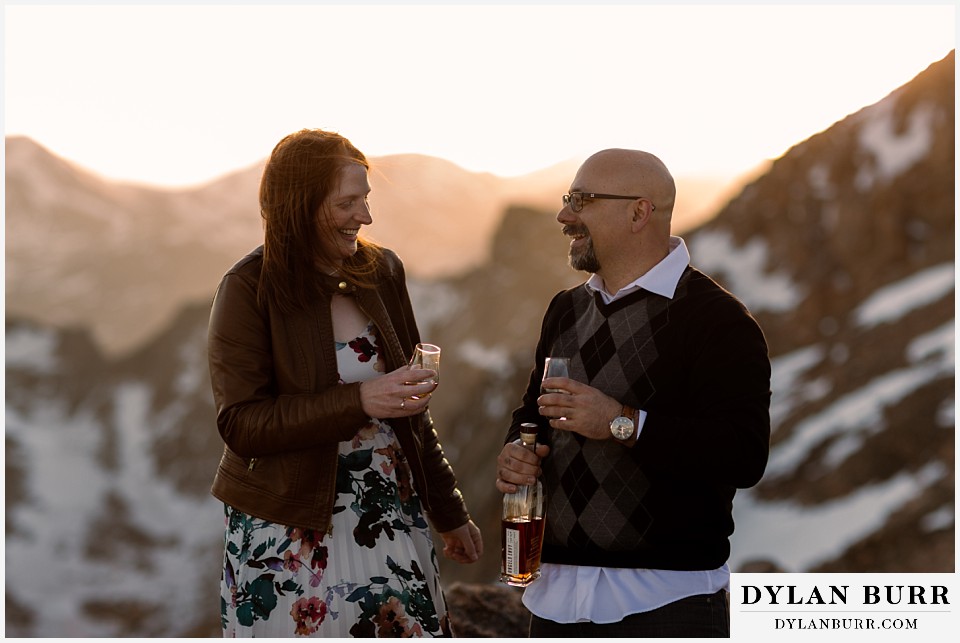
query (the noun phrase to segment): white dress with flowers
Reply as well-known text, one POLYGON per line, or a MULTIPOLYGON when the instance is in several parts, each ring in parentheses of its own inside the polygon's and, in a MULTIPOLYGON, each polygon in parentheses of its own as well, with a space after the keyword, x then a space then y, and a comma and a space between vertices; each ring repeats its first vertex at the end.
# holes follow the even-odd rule
MULTIPOLYGON (((327 534, 256 519, 225 504, 225 551, 221 590, 221 614, 224 637, 398 637, 451 635, 432 537, 411 482, 411 472, 389 423, 373 419, 349 441, 340 443, 337 485, 331 528, 327 534)), ((378 376, 383 370, 372 325, 363 334, 347 344, 336 344, 340 383, 362 381, 378 376)))

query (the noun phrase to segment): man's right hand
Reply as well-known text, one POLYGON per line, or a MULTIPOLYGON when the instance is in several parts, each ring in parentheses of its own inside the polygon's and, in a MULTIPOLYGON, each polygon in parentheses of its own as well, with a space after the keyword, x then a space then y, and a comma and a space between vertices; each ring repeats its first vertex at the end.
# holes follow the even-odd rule
POLYGON ((528 485, 533 484, 541 473, 540 466, 540 461, 549 453, 550 447, 544 444, 537 444, 535 453, 522 446, 519 439, 514 442, 505 444, 498 457, 496 488, 502 493, 511 493, 517 491, 517 485, 528 485))

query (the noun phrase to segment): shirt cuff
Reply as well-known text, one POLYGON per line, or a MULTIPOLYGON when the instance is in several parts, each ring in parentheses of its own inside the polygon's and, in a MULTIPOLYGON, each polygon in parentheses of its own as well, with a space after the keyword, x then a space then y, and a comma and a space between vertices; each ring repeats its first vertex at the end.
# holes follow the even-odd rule
POLYGON ((647 416, 647 412, 641 409, 637 409, 637 415, 635 421, 635 433, 638 437, 644 425, 647 416))

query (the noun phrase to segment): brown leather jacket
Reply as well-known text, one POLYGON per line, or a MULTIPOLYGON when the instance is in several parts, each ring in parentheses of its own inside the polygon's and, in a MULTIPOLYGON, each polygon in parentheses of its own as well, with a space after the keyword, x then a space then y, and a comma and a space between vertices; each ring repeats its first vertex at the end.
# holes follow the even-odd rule
MULTIPOLYGON (((218 429, 226 445, 212 487, 212 495, 247 514, 285 525, 327 531, 336 494, 338 442, 351 439, 369 419, 361 408, 360 383, 339 385, 329 300, 341 283, 333 277, 323 279, 323 295, 311 309, 291 315, 257 305, 257 287, 263 260, 262 245, 237 263, 224 275, 213 301, 208 332, 208 355, 218 429)), ((428 411, 418 416, 390 420, 408 462, 424 511, 435 529, 443 533, 467 523, 469 517, 452 470, 440 445, 428 411)), ((419 338, 400 260, 393 252, 385 250, 379 288, 353 290, 357 304, 374 322, 388 373, 404 364, 419 338)))

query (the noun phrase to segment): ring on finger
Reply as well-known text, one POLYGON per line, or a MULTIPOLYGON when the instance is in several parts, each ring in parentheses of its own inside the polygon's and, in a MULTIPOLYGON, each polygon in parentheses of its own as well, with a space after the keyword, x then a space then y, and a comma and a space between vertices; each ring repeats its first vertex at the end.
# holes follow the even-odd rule
POLYGON ((406 399, 405 398, 401 398, 400 406, 401 410, 404 410, 405 408, 405 403, 406 399))

